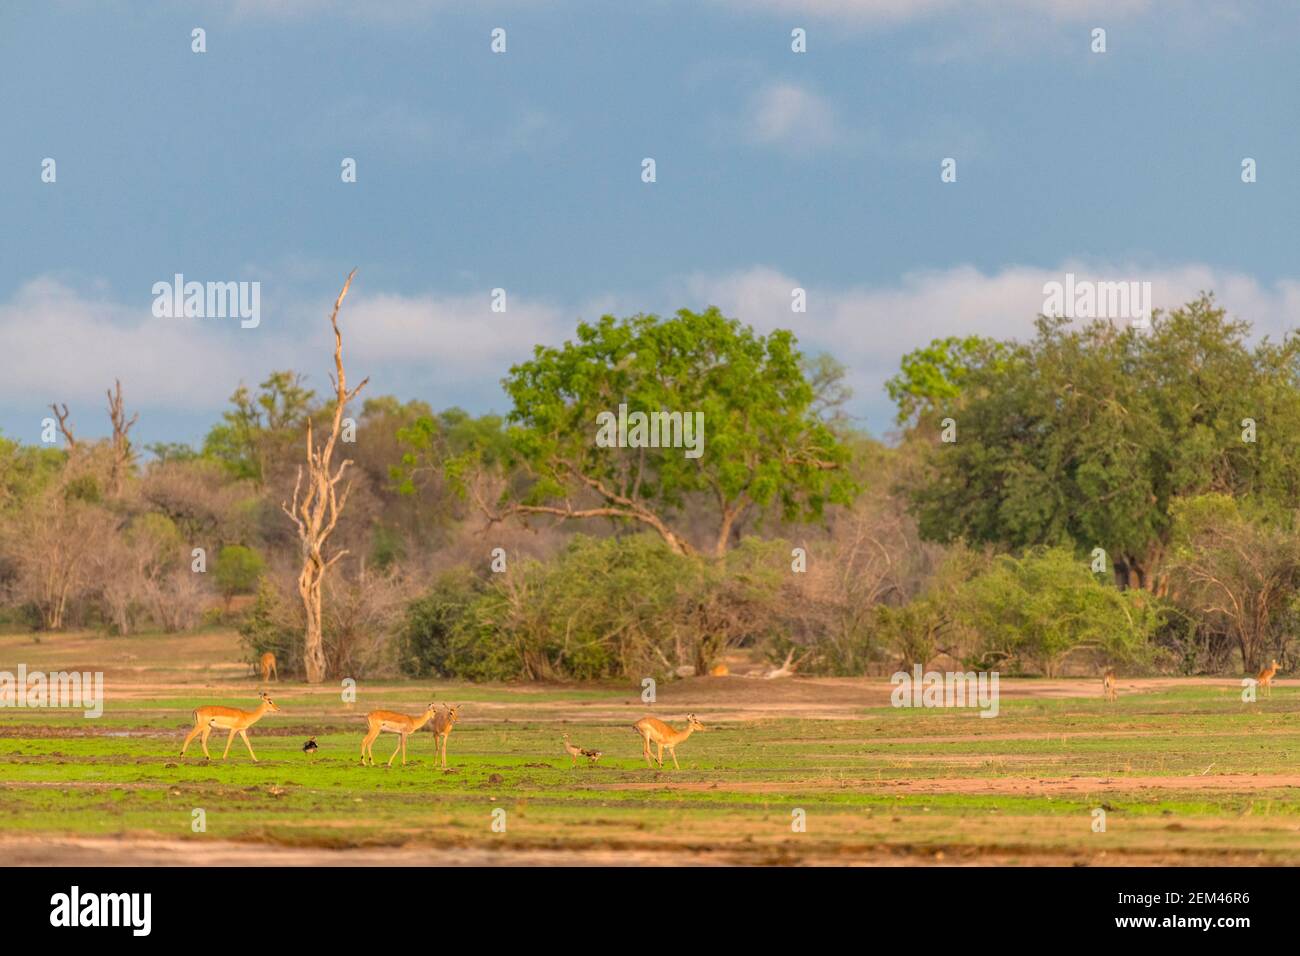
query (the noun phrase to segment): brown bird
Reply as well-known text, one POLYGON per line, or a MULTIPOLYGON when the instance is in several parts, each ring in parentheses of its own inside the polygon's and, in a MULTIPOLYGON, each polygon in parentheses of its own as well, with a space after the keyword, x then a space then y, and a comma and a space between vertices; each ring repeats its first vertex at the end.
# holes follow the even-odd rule
POLYGON ((566 733, 562 735, 564 747, 566 751, 571 757, 574 766, 576 766, 578 757, 581 756, 586 758, 593 764, 597 762, 603 754, 600 750, 579 748, 571 744, 569 740, 569 735, 566 733))
POLYGON ((318 749, 316 742, 317 737, 313 736, 302 746, 302 751, 305 753, 315 753, 318 749))

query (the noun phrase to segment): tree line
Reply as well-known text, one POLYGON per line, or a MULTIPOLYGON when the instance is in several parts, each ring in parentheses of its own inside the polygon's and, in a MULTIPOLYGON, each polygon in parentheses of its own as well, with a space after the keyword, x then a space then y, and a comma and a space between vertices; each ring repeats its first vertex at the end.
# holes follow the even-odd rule
POLYGON ((384 673, 492 679, 596 679, 707 673, 734 647, 752 648, 802 673, 863 674, 943 660, 1011 673, 1061 674, 1116 664, 1154 672, 1225 673, 1292 658, 1300 576, 1295 503, 1300 484, 1300 339, 1257 340, 1208 296, 1153 318, 1148 330, 1041 317, 1026 341, 975 337, 939 339, 906 355, 887 386, 898 415, 887 442, 869 437, 847 413, 846 370, 827 355, 806 356, 789 330, 762 334, 715 309, 584 321, 562 346, 538 346, 502 380, 509 411, 479 416, 348 387, 339 317, 351 276, 329 317, 336 341, 330 391, 319 397, 301 372, 276 370, 253 388, 241 383, 201 444, 135 445, 121 382, 105 395, 110 438, 90 442, 76 432, 83 409, 50 408, 61 442, 26 444, 0 436, 0 624, 48 635, 76 626, 120 634, 237 626, 251 657, 272 649, 285 669, 313 680, 384 673), (697 458, 679 448, 597 442, 597 420, 619 410, 700 413, 707 437, 697 458))

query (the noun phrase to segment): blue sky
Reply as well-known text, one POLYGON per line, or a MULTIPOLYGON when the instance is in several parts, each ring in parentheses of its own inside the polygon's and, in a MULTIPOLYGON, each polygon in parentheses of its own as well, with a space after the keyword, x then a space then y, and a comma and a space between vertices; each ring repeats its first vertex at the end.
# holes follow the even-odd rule
POLYGON ((328 389, 328 306, 349 267, 360 271, 343 316, 350 376, 371 375, 370 392, 504 412, 499 378, 537 342, 561 342, 580 318, 714 304, 761 329, 793 327, 808 351, 830 350, 850 368, 861 425, 879 435, 891 425, 882 384, 904 352, 942 334, 1024 335, 1042 304, 1041 284, 1070 270, 1100 278, 1152 280, 1158 307, 1212 288, 1234 313, 1276 336, 1300 320, 1300 267, 1295 259, 1300 151, 1300 4, 1144 0, 806 0, 707 0, 628 3, 266 0, 107 3, 6 1, 0 22, 0 432, 34 442, 49 401, 68 402, 81 434, 106 432, 103 390, 120 376, 142 440, 200 440, 237 384, 291 366, 328 389), (243 330, 236 319, 155 319, 150 287, 178 273, 191 280, 261 282, 262 324, 243 330), (792 287, 808 289, 808 314, 790 313, 792 287), (957 159, 957 182, 940 183, 942 158, 957 159), (808 53, 791 52, 792 28, 806 28, 808 53), (1258 182, 1241 183, 1242 158, 1257 160, 1258 182), (492 288, 507 290, 507 313, 490 311, 492 288), (356 158, 357 183, 341 182, 342 158, 356 158), (640 181, 642 158, 656 159, 657 183, 640 181), (1090 52, 1092 28, 1106 29, 1107 52, 1090 52), (490 52, 492 28, 506 29, 506 53, 490 52), (206 29, 207 53, 191 52, 193 28, 206 29), (44 158, 57 161, 57 182, 41 182, 44 158))

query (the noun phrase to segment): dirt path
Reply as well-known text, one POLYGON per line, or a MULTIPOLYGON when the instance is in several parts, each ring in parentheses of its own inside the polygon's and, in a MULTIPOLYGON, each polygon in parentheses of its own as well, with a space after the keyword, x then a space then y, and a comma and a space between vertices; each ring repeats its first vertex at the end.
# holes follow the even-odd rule
MULTIPOLYGON (((931 779, 855 779, 818 781, 802 781, 797 785, 800 792, 820 790, 879 790, 894 794, 997 794, 1042 795, 1133 791, 1150 789, 1164 791, 1219 791, 1248 792, 1273 789, 1300 788, 1300 774, 1223 774, 1211 775, 1039 778, 947 777, 931 779)), ((668 790, 701 791, 720 788, 729 791, 755 793, 782 793, 791 790, 791 783, 779 781, 729 781, 724 784, 695 782, 673 782, 621 783, 591 786, 596 790, 668 790)))

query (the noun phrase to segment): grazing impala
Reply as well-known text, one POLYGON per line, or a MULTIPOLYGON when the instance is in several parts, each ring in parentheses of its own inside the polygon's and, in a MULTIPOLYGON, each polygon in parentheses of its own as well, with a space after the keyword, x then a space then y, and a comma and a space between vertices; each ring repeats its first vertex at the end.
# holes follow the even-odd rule
POLYGON ((434 730, 436 737, 436 742, 440 745, 441 761, 442 770, 447 770, 446 752, 447 742, 451 732, 459 718, 458 709, 459 705, 444 706, 444 711, 436 716, 434 723, 434 730))
POLYGON ((1113 667, 1106 669, 1103 675, 1103 691, 1105 700, 1114 702, 1117 698, 1117 680, 1116 673, 1113 667))
POLYGON ((1258 685, 1268 691, 1267 696, 1271 696, 1271 687, 1273 679, 1278 670, 1279 666, 1276 659, 1272 659, 1269 664, 1261 669, 1256 677, 1258 685))
POLYGON ((267 682, 274 674, 274 679, 278 681, 278 672, 276 659, 274 654, 268 651, 262 655, 259 662, 262 682, 267 682))
POLYGON ((268 712, 279 712, 279 708, 264 691, 260 696, 260 702, 256 710, 246 711, 226 706, 202 706, 193 711, 195 726, 185 739, 181 753, 182 758, 195 737, 201 733, 201 744, 205 757, 211 759, 206 743, 213 729, 229 729, 227 745, 222 760, 226 759, 236 732, 240 735, 255 763, 257 759, 247 736, 246 730, 257 722, 268 712))
POLYGON ((648 716, 636 722, 632 727, 643 739, 643 753, 649 766, 651 762, 650 743, 655 743, 658 748, 657 764, 663 767, 663 753, 666 746, 676 769, 680 769, 675 756, 675 747, 684 741, 696 730, 702 731, 706 728, 700 723, 693 713, 686 716, 687 726, 685 730, 678 732, 666 723, 653 717, 648 716))
POLYGON ((383 710, 372 711, 366 715, 368 731, 363 741, 361 749, 363 767, 368 756, 370 761, 370 765, 374 766, 373 743, 381 732, 392 732, 399 735, 399 742, 388 762, 390 768, 394 758, 401 752, 403 766, 406 761, 406 742, 409 735, 417 731, 434 716, 436 707, 435 703, 430 703, 424 712, 414 718, 400 713, 383 710))

